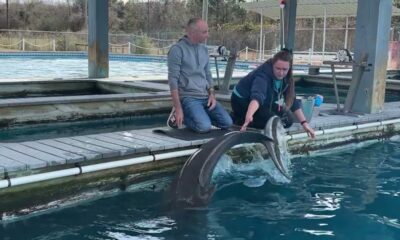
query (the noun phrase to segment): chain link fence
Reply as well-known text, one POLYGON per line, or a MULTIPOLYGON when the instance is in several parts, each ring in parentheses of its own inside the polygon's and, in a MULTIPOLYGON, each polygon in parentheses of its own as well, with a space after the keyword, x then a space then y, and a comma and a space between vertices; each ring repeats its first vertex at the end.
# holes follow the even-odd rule
MULTIPOLYGON (((0 51, 87 51, 87 33, 30 31, 14 30, 0 30, 0 51)), ((314 60, 320 61, 335 55, 339 49, 346 48, 353 52, 354 46, 355 32, 355 28, 326 28, 324 37, 324 30, 321 28, 302 28, 296 30, 295 46, 296 56, 298 61, 312 64, 314 60)), ((235 49, 239 54, 239 60, 262 60, 266 59, 276 52, 280 48, 279 43, 280 34, 277 27, 272 27, 268 29, 263 29, 262 38, 258 32, 247 33, 236 31, 221 30, 219 31, 210 31, 209 38, 207 42, 208 45, 223 45, 230 49, 235 49)), ((145 34, 109 34, 109 49, 110 53, 126 54, 139 54, 166 55, 171 45, 175 43, 183 34, 182 32, 156 32, 145 34)), ((396 26, 391 29, 390 36, 390 41, 399 41, 400 35, 400 27, 396 26)))

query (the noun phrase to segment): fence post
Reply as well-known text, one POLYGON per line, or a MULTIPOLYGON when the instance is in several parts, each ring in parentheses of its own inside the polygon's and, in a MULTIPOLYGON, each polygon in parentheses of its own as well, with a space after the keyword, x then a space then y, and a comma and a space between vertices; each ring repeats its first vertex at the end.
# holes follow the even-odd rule
POLYGON ((55 53, 56 49, 56 42, 54 38, 52 40, 53 46, 53 50, 55 53))
POLYGON ((248 46, 246 46, 245 51, 245 60, 248 61, 248 46))
POLYGON ((131 54, 131 44, 128 40, 128 54, 131 54))
POLYGON ((26 39, 22 38, 22 51, 25 51, 25 40, 26 39))

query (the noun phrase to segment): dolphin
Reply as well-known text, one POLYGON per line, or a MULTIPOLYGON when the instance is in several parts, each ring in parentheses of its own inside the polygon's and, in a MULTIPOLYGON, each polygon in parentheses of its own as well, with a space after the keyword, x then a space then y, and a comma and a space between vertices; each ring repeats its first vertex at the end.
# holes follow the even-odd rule
POLYGON ((275 156, 281 152, 275 150, 275 141, 268 137, 258 132, 248 131, 245 132, 233 131, 221 136, 213 139, 205 144, 190 157, 186 162, 171 185, 170 193, 172 196, 174 206, 180 208, 201 207, 206 205, 212 197, 216 188, 211 182, 211 178, 216 165, 223 154, 232 147, 239 144, 250 143, 261 143, 266 147, 271 156, 271 158, 278 170, 286 177, 290 179, 289 175, 285 170, 280 158, 275 156))

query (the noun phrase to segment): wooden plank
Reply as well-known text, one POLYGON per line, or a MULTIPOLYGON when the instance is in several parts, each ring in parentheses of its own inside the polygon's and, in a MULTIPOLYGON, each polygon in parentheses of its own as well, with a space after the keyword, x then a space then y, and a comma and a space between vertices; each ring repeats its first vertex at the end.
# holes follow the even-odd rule
POLYGON ((158 134, 153 132, 154 129, 162 129, 160 128, 150 128, 148 129, 141 129, 133 131, 127 131, 133 133, 133 134, 137 134, 146 136, 156 138, 162 140, 168 141, 185 142, 189 142, 187 141, 171 137, 166 135, 158 134))
POLYGON ((158 138, 162 138, 173 139, 176 141, 179 141, 180 146, 183 147, 192 146, 196 146, 201 145, 211 140, 213 138, 206 139, 202 139, 189 141, 177 139, 171 137, 165 136, 163 136, 159 134, 151 133, 154 128, 152 129, 145 129, 137 130, 141 136, 141 133, 146 133, 146 135, 151 136, 158 138))
POLYGON ((96 153, 101 154, 101 157, 104 158, 116 157, 120 155, 119 151, 116 151, 111 149, 98 146, 91 143, 71 138, 57 138, 59 139, 54 139, 55 141, 67 144, 76 147, 88 150, 96 153))
POLYGON ((95 135, 89 135, 85 136, 81 136, 71 138, 79 141, 83 141, 89 143, 89 144, 93 144, 97 146, 102 147, 109 149, 112 149, 108 151, 117 152, 119 157, 120 156, 121 156, 136 152, 133 150, 135 149, 130 150, 132 149, 123 146, 117 145, 113 143, 103 141, 94 137, 95 135))
POLYGON ((32 169, 39 168, 47 166, 47 163, 38 159, 24 154, 7 148, 0 146, 0 155, 4 156, 11 160, 15 160, 19 162, 23 163, 27 165, 27 168, 32 169))
MULTIPOLYGON (((202 139, 187 141, 173 138, 166 136, 165 137, 159 134, 156 134, 152 133, 152 130, 154 129, 144 129, 140 130, 135 131, 135 133, 138 132, 138 135, 142 135, 142 133, 146 133, 146 135, 158 138, 162 137, 172 139, 175 141, 181 141, 178 143, 182 144, 181 147, 194 146, 202 145, 203 144, 211 140, 213 138, 206 139, 202 139)), ((171 149, 169 145, 164 146, 167 147, 164 149, 171 149)), ((174 148, 176 147, 171 147, 174 148)))
POLYGON ((125 137, 128 137, 142 140, 150 142, 157 144, 164 144, 165 142, 165 141, 151 137, 143 136, 137 134, 137 130, 133 130, 135 131, 130 131, 116 132, 116 133, 121 135, 125 137))
POLYGON ((172 140, 167 141, 164 139, 159 139, 153 136, 148 136, 145 134, 139 132, 135 132, 133 133, 134 137, 133 138, 141 139, 143 140, 150 141, 150 140, 154 142, 158 145, 160 145, 164 147, 164 149, 178 148, 179 146, 179 145, 176 141, 172 140))
POLYGON ((143 140, 129 137, 119 134, 117 132, 115 133, 108 133, 103 135, 118 140, 122 140, 126 142, 130 143, 134 145, 138 145, 145 146, 148 150, 149 151, 155 151, 164 149, 164 146, 161 146, 152 142, 150 142, 143 140))
POLYGON ((65 159, 66 163, 73 163, 80 162, 85 160, 85 156, 77 154, 67 151, 62 150, 36 141, 31 141, 29 142, 22 142, 21 144, 31 148, 35 149, 51 154, 53 154, 61 158, 65 159))
POLYGON ((191 142, 192 146, 196 146, 204 144, 213 139, 211 138, 207 138, 209 139, 204 139, 192 140, 191 142))
POLYGON ((59 149, 69 152, 81 155, 85 157, 85 160, 88 160, 101 159, 102 155, 99 153, 93 152, 82 148, 76 147, 51 139, 47 139, 49 140, 41 140, 37 142, 59 149))
POLYGON ((141 129, 143 130, 139 130, 135 131, 135 134, 142 136, 145 136, 157 139, 163 140, 165 143, 166 149, 170 149, 174 148, 191 146, 192 145, 190 141, 186 141, 174 138, 168 136, 164 136, 160 134, 156 134, 152 132, 152 129, 141 129))
MULTIPOLYGON (((115 144, 127 147, 128 148, 132 151, 133 151, 132 153, 150 152, 148 151, 150 151, 146 146, 138 144, 139 143, 134 143, 122 140, 116 138, 112 138, 103 134, 99 135, 93 135, 93 138, 95 138, 105 142, 109 142, 115 144)), ((90 134, 88 137, 92 137, 90 134)))
POLYGON ((27 164, 16 161, 8 158, 4 156, 0 155, 0 164, 3 169, 8 172, 21 171, 27 170, 27 164))
POLYGON ((31 148, 25 145, 14 143, 3 144, 4 147, 9 148, 18 152, 23 153, 28 155, 39 159, 46 162, 48 166, 64 164, 66 163, 66 160, 62 158, 45 152, 31 148))
MULTIPOLYGON (((136 153, 137 151, 132 144, 126 143, 126 142, 115 139, 110 138, 105 136, 102 135, 104 134, 100 134, 96 135, 90 135, 84 136, 93 140, 97 140, 105 144, 112 145, 116 147, 118 147, 118 149, 122 149, 124 150, 120 150, 121 154, 122 155, 126 155, 136 153)), ((142 148, 145 151, 148 149, 142 146, 142 148)))

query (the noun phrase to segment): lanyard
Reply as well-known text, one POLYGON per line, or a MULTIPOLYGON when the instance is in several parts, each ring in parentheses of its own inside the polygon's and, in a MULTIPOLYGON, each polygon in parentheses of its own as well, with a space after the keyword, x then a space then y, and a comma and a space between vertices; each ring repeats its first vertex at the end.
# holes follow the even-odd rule
POLYGON ((277 97, 278 99, 276 103, 277 103, 278 107, 278 112, 282 111, 281 110, 282 105, 284 104, 283 96, 283 90, 282 92, 283 86, 283 80, 280 80, 274 79, 274 89, 277 93, 277 97))

